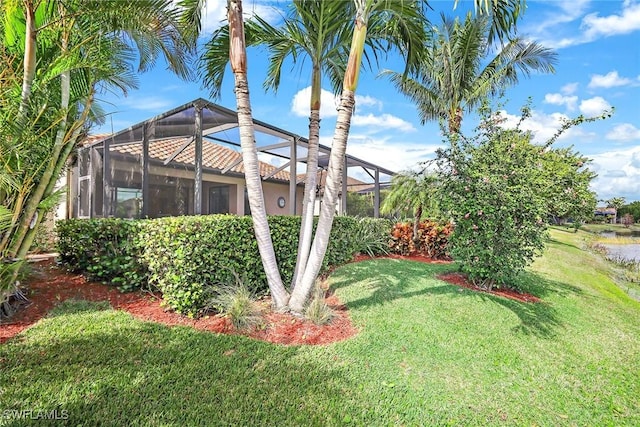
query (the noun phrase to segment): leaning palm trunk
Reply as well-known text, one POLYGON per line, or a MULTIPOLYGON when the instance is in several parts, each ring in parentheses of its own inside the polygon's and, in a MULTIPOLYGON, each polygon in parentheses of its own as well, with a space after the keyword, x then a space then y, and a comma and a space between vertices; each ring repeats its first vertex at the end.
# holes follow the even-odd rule
POLYGON ((344 160, 351 120, 355 103, 355 90, 357 86, 367 30, 367 14, 361 6, 357 13, 349 59, 343 83, 343 88, 329 162, 327 176, 318 225, 304 273, 301 280, 293 290, 289 304, 291 311, 301 313, 314 285, 321 268, 327 248, 341 185, 344 160))
POLYGON ((313 234, 313 224, 316 196, 316 186, 318 174, 317 169, 318 164, 319 146, 320 115, 321 99, 320 66, 314 66, 312 83, 311 106, 307 155, 307 163, 306 176, 302 215, 299 237, 298 254, 291 289, 295 288, 297 283, 301 281, 304 274, 305 268, 309 255, 313 234))
POLYGON ((254 229, 260 254, 275 308, 280 309, 285 308, 288 302, 289 296, 283 284, 278 268, 266 214, 257 153, 246 72, 246 50, 242 17, 242 5, 241 0, 228 0, 228 17, 230 37, 230 59, 231 67, 235 77, 235 90, 237 106, 237 113, 247 190, 252 216, 254 229))

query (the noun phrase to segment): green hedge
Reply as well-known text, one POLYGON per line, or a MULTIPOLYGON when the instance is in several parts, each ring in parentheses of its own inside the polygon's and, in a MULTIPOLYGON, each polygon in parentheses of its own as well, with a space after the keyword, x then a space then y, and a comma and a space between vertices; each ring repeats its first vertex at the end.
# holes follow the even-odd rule
MULTIPOLYGON (((123 289, 132 289, 148 283, 156 287, 163 293, 164 304, 181 313, 195 316, 205 307, 208 296, 217 285, 232 282, 234 271, 259 293, 266 293, 268 289, 257 246, 250 216, 210 215, 203 216, 173 217, 149 220, 98 219, 90 220, 66 220, 58 223, 57 230, 59 236, 58 247, 62 261, 75 270, 87 272, 91 278, 118 285, 123 289)), ((391 224, 388 220, 359 219, 351 217, 340 216, 335 218, 324 266, 339 265, 349 261, 357 252, 363 252, 367 242, 362 236, 363 227, 369 230, 366 235, 379 241, 388 241, 391 224)), ((286 216, 269 216, 269 223, 279 267, 285 286, 291 282, 296 260, 300 217, 286 216)))

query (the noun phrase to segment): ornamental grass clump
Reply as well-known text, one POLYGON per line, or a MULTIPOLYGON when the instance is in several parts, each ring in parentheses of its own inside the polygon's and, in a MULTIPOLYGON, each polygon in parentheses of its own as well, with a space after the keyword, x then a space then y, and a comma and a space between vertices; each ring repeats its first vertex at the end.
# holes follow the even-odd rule
POLYGON ((333 310, 326 302, 324 289, 318 284, 316 284, 311 301, 308 304, 305 311, 305 317, 317 325, 324 325, 329 323, 336 316, 333 310))
POLYGON ((251 291, 244 281, 234 272, 235 279, 235 283, 219 285, 211 291, 215 294, 208 301, 207 306, 214 309, 224 316, 228 318, 236 329, 243 330, 250 329, 258 324, 261 319, 261 311, 256 299, 255 293, 251 291))

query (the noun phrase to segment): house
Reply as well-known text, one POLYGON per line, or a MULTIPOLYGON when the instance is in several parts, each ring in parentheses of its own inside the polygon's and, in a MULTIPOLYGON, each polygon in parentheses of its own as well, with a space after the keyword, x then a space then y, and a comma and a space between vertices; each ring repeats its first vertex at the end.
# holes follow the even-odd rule
MULTIPOLYGON (((220 213, 246 214, 249 210, 245 186, 244 173, 236 113, 203 99, 198 99, 112 135, 97 135, 87 140, 77 151, 77 158, 70 173, 67 212, 66 216, 82 218, 111 217, 133 218, 220 213)), ((262 179, 267 214, 301 214, 305 177, 296 172, 304 172, 308 146, 307 139, 254 119, 255 140, 260 160, 259 168, 262 179)), ((378 214, 381 177, 389 181, 394 172, 347 154, 344 159, 342 193, 338 208, 341 213, 346 212, 346 195, 351 177, 347 174, 357 172, 373 181, 369 183, 361 182, 379 196, 374 215, 378 214)), ((321 145, 318 164, 320 174, 327 168, 330 149, 321 145)))

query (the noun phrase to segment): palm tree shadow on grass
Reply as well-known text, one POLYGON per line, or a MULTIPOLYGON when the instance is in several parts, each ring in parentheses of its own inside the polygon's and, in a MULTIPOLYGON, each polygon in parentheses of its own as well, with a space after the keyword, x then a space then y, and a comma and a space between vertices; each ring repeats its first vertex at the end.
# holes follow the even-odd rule
POLYGON ((520 276, 519 283, 521 290, 536 296, 543 301, 538 303, 522 302, 483 292, 471 290, 441 281, 435 281, 436 285, 430 284, 418 290, 409 290, 414 287, 417 278, 434 277, 439 274, 453 271, 450 265, 426 265, 415 262, 406 262, 398 266, 397 272, 391 272, 386 263, 375 264, 364 262, 359 265, 349 266, 350 275, 338 274, 337 280, 332 280, 331 289, 337 289, 347 287, 355 281, 367 280, 366 287, 372 289, 372 293, 368 296, 345 303, 350 309, 354 309, 384 304, 391 301, 425 295, 450 295, 457 298, 478 298, 498 304, 511 311, 520 319, 520 324, 514 328, 515 332, 534 335, 546 338, 554 338, 556 328, 562 327, 560 315, 553 305, 545 301, 545 297, 553 294, 564 297, 583 293, 580 289, 570 285, 549 280, 533 273, 525 273, 520 276))

